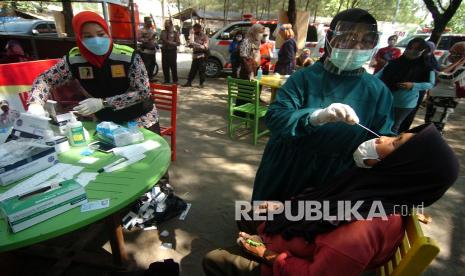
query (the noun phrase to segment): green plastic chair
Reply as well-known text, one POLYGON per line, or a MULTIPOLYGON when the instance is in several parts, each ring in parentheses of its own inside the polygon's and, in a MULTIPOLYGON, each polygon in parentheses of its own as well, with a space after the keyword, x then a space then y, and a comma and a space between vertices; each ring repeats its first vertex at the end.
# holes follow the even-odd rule
POLYGON ((260 90, 258 81, 250 81, 228 77, 228 129, 229 135, 232 139, 236 129, 243 125, 252 127, 252 134, 253 144, 256 145, 259 138, 269 132, 269 130, 259 131, 259 119, 265 116, 268 107, 260 105, 260 90), (236 100, 241 100, 241 105, 236 105, 236 100), (236 115, 238 112, 244 114, 243 116, 236 115), (237 124, 232 123, 236 120, 241 122, 237 124))

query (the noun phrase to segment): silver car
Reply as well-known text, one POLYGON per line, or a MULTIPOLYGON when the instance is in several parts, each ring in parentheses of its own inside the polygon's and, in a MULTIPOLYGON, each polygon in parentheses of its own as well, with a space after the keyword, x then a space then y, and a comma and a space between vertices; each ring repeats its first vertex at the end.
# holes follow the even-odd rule
POLYGON ((0 34, 21 35, 47 36, 51 36, 56 37, 58 36, 56 30, 54 21, 44 20, 39 20, 22 19, 18 20, 0 23, 0 34))

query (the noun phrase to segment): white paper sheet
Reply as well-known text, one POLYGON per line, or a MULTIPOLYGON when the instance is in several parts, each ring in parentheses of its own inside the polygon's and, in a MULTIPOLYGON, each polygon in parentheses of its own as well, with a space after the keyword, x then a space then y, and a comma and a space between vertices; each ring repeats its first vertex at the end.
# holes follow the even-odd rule
POLYGON ((157 148, 161 146, 158 142, 151 140, 144 141, 146 142, 122 147, 117 147, 113 149, 114 154, 122 156, 127 158, 130 159, 134 156, 142 154, 146 152, 157 148))
POLYGON ((6 192, 0 195, 0 201, 19 195, 23 194, 41 187, 47 186, 48 180, 58 181, 60 182, 66 180, 73 179, 74 175, 78 173, 84 169, 83 167, 71 165, 72 164, 57 163, 51 167, 41 172, 37 173, 29 178, 19 183, 15 186, 6 192))
POLYGON ((96 179, 98 173, 87 172, 83 172, 79 174, 75 180, 82 186, 84 187, 88 185, 88 183, 96 179))

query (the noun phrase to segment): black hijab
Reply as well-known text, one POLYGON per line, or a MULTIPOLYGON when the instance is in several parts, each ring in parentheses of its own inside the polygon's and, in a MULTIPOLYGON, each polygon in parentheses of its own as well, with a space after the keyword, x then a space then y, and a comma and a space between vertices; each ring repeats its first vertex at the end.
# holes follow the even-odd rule
MULTIPOLYGON (((358 168, 351 170, 323 188, 307 190, 292 200, 292 211, 297 205, 297 200, 327 201, 331 202, 330 209, 330 214, 336 214, 337 201, 343 200, 352 202, 353 207, 357 201, 365 201, 358 210, 361 215, 366 218, 374 200, 380 200, 387 215, 395 213, 395 205, 417 206, 422 204, 426 207, 438 200, 457 179, 459 170, 459 164, 456 156, 437 130, 432 124, 418 126, 408 131, 417 134, 371 169, 364 169, 358 168)), ((283 214, 274 217, 273 221, 265 222, 265 233, 272 234, 281 234, 287 240, 297 236, 303 237, 311 243, 317 235, 334 230, 337 226, 348 222, 344 221, 329 222, 325 221, 288 221, 283 214)))
MULTIPOLYGON (((336 27, 338 23, 342 21, 347 22, 357 23, 361 23, 377 25, 376 19, 369 13, 365 10, 357 8, 353 8, 351 9, 345 10, 335 15, 330 24, 330 27, 326 34, 326 41, 331 41, 333 33, 333 31, 336 27)), ((324 47, 325 51, 324 55, 318 60, 322 62, 327 58, 329 49, 327 47, 326 42, 324 47)))
POLYGON ((430 71, 433 70, 429 55, 430 50, 429 46, 423 38, 413 38, 408 44, 406 49, 410 49, 412 45, 417 43, 420 44, 420 50, 426 51, 419 58, 412 60, 406 58, 405 53, 397 59, 390 61, 383 71, 381 79, 392 92, 399 90, 397 84, 403 82, 429 82, 430 71))

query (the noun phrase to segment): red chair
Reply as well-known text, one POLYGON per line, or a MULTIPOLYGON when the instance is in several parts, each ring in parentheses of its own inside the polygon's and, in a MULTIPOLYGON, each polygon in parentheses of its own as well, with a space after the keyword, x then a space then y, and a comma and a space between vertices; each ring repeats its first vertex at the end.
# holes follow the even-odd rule
POLYGON ((177 84, 169 85, 165 85, 154 83, 150 83, 150 87, 153 99, 158 110, 163 110, 171 112, 170 121, 170 126, 166 127, 164 126, 160 126, 162 135, 171 137, 171 149, 172 151, 171 160, 174 161, 176 160, 176 125, 177 103, 177 84))

